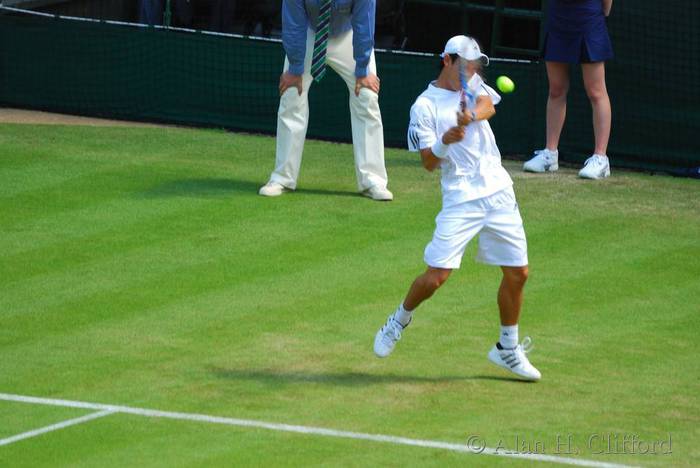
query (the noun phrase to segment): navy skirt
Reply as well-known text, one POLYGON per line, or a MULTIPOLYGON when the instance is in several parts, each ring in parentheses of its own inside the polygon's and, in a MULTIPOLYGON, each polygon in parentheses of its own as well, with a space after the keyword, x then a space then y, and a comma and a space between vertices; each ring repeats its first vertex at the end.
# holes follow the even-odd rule
POLYGON ((613 58, 613 52, 602 7, 602 0, 550 0, 547 22, 543 56, 545 61, 572 63, 589 63, 605 61, 613 58))

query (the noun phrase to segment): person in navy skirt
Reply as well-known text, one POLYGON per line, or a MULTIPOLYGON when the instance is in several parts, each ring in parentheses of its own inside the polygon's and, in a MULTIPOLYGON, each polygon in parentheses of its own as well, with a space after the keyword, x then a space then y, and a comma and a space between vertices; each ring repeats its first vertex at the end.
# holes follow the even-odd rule
POLYGON ((593 126, 595 138, 595 148, 592 156, 586 160, 584 167, 579 173, 580 178, 598 179, 610 176, 610 167, 606 152, 611 128, 611 108, 605 81, 605 62, 613 57, 613 51, 607 29, 605 18, 609 15, 612 5, 612 0, 550 0, 546 30, 544 56, 549 84, 549 93, 547 105, 546 138, 546 145, 544 149, 535 151, 534 156, 524 164, 524 171, 535 172, 557 171, 558 167, 558 145, 566 114, 566 102, 570 81, 569 64, 581 64, 585 89, 591 103, 593 112, 593 126))

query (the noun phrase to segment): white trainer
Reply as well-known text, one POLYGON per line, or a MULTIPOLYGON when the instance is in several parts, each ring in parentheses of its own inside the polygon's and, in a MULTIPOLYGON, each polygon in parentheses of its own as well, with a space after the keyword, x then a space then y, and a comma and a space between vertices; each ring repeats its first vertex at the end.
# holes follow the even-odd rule
POLYGON ((598 179, 605 178, 610 176, 610 168, 608 156, 595 154, 585 161, 584 166, 579 172, 579 177, 589 179, 598 179))
POLYGON ((404 326, 391 314, 388 318, 386 323, 376 334, 374 342, 374 352, 379 358, 387 357, 393 350, 396 344, 401 338, 402 332, 410 323, 410 322, 404 326))
POLYGON ((558 171, 558 151, 551 151, 547 149, 542 150, 538 150, 534 152, 534 157, 524 163, 523 167, 523 171, 540 173, 558 171))
POLYGON ((280 196, 288 189, 277 182, 269 181, 266 185, 262 186, 259 190, 259 195, 270 197, 280 196))
POLYGON ((393 194, 385 187, 374 186, 362 192, 362 195, 377 201, 389 201, 393 200, 393 194))
POLYGON ((489 360, 495 364, 514 373, 525 380, 536 381, 540 380, 541 374, 529 361, 526 355, 532 348, 532 341, 529 337, 525 337, 522 343, 511 349, 502 347, 500 343, 497 343, 488 354, 489 360))

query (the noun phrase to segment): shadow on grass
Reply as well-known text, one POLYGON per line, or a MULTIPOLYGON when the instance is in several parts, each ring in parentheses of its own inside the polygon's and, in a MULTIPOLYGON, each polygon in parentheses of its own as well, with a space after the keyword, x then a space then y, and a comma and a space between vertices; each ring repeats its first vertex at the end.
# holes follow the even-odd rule
POLYGON ((345 191, 331 190, 319 189, 315 189, 297 188, 293 193, 306 194, 315 195, 336 196, 355 197, 359 197, 362 195, 358 192, 345 191))
POLYGON ((311 372, 287 372, 272 370, 253 370, 210 368, 211 372, 216 376, 223 379, 238 380, 253 380, 270 384, 316 383, 339 386, 365 386, 379 384, 404 383, 413 384, 429 384, 476 380, 488 380, 520 383, 524 384, 533 383, 514 378, 508 377, 484 375, 462 376, 440 376, 436 377, 415 375, 398 375, 389 373, 381 374, 372 374, 360 372, 319 373, 311 372))
MULTIPOLYGON (((241 193, 257 195, 262 183, 253 181, 224 178, 195 178, 170 181, 159 185, 140 193, 140 196, 148 198, 173 197, 195 197, 212 198, 229 196, 234 193, 241 193)), ((309 189, 301 188, 287 194, 302 194, 332 196, 349 196, 356 197, 361 196, 356 192, 341 191, 318 189, 309 189)))
POLYGON ((229 196, 233 193, 256 193, 259 187, 258 183, 250 181, 222 178, 194 178, 190 179, 173 180, 153 187, 141 193, 141 195, 148 198, 171 197, 176 197, 180 196, 189 197, 212 197, 229 196))

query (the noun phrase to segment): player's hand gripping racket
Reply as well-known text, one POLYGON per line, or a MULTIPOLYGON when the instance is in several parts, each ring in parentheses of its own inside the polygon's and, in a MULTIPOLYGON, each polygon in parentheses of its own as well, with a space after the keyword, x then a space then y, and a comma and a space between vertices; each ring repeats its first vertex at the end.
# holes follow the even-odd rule
POLYGON ((469 79, 467 79, 466 62, 464 59, 460 58, 460 65, 459 69, 460 73, 460 83, 461 87, 460 96, 460 112, 463 114, 467 112, 471 112, 473 118, 473 113, 476 106, 477 91, 482 82, 480 75, 476 73, 469 79))

